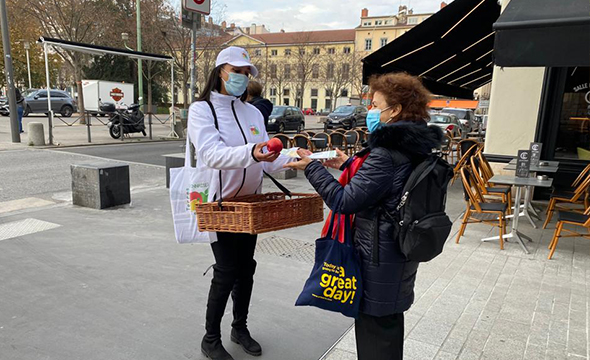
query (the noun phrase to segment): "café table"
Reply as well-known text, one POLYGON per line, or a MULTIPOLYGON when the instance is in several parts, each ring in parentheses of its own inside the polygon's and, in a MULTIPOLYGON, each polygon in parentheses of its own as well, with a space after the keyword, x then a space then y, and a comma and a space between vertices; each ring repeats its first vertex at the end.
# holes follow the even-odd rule
MULTIPOLYGON (((527 187, 525 194, 524 208, 523 212, 518 215, 521 216, 525 216, 530 222, 534 228, 538 228, 536 224, 530 215, 529 210, 537 219, 541 220, 540 216, 537 210, 532 204, 533 187, 527 187)), ((553 174, 558 172, 559 166, 559 161, 545 161, 541 160, 539 164, 548 164, 546 165, 531 165, 529 171, 532 177, 536 177, 536 172, 551 173, 553 174)), ((512 160, 503 170, 516 171, 516 160, 512 160)))
MULTIPOLYGON (((522 187, 542 187, 547 188, 551 187, 553 183, 553 179, 541 180, 535 177, 523 178, 510 175, 495 175, 490 180, 490 182, 496 184, 513 186, 516 188, 515 201, 515 208, 519 208, 522 197, 522 187)), ((523 240, 523 237, 529 241, 533 241, 531 238, 521 233, 519 229, 519 220, 520 216, 514 216, 512 224, 512 228, 509 234, 504 235, 504 239, 515 239, 522 248, 525 253, 530 254, 523 240)), ((499 236, 482 239, 482 241, 488 241, 499 240, 499 236)))

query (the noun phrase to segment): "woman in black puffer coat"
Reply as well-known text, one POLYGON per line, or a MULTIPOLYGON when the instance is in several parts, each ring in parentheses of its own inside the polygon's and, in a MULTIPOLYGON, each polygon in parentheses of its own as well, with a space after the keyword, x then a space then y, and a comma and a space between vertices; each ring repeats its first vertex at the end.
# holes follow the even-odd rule
POLYGON ((319 162, 309 160, 305 151, 300 151, 301 161, 286 166, 304 170, 307 178, 331 209, 342 214, 355 214, 354 227, 354 241, 361 259, 363 290, 359 318, 355 320, 358 360, 384 360, 403 359, 404 318, 402 313, 409 309, 414 299, 414 284, 419 263, 406 260, 399 247, 397 240, 393 238, 394 225, 385 214, 384 209, 393 214, 400 200, 402 190, 413 168, 441 144, 442 132, 438 127, 427 127, 429 94, 418 79, 406 74, 388 74, 371 79, 370 85, 373 96, 372 109, 367 118, 367 124, 371 132, 368 141, 368 147, 351 159, 338 150, 338 159, 325 162, 325 166, 344 169, 353 161, 371 152, 347 186, 342 186, 319 162), (374 235, 378 235, 378 252, 373 252, 374 235), (342 195, 339 204, 334 203, 342 195))

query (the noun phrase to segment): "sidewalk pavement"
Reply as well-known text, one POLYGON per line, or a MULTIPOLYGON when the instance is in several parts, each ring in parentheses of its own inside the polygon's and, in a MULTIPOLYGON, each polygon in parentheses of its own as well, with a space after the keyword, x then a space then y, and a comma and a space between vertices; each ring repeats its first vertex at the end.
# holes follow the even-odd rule
MULTIPOLYGON (((404 360, 450 359, 469 360, 483 359, 498 360, 589 359, 589 318, 590 242, 582 238, 562 239, 552 260, 547 260, 548 248, 555 226, 554 221, 546 230, 534 229, 526 222, 520 222, 523 233, 532 237, 534 242, 527 244, 531 255, 524 254, 515 242, 505 243, 505 250, 500 250, 497 242, 480 242, 481 238, 498 234, 487 225, 469 224, 459 244, 454 243, 460 220, 457 220, 443 253, 431 262, 420 265, 415 289, 416 297, 414 305, 405 315, 405 337, 404 360)), ((329 360, 357 360, 353 328, 322 359, 329 360)))
MULTIPOLYGON (((92 118, 91 123, 91 143, 88 142, 88 127, 76 121, 76 114, 70 118, 63 118, 62 122, 59 118, 54 118, 53 138, 55 146, 76 146, 106 144, 117 144, 133 142, 140 142, 170 140, 171 131, 170 120, 163 124, 168 119, 168 115, 157 115, 158 119, 154 117, 152 121, 153 140, 149 140, 149 129, 147 129, 147 116, 146 119, 146 130, 147 136, 144 136, 140 133, 129 134, 123 141, 114 139, 110 136, 108 127, 104 125, 108 122, 108 117, 92 118), (75 123, 70 126, 66 125, 63 121, 67 122, 69 124, 75 123)), ((27 124, 31 122, 40 122, 44 124, 46 142, 48 145, 48 118, 42 115, 35 114, 23 119, 23 130, 26 132, 21 134, 21 143, 12 143, 10 124, 9 117, 0 117, 0 150, 21 149, 25 147, 29 147, 29 142, 27 130, 27 124)), ((318 123, 319 117, 315 116, 306 116, 306 129, 310 130, 314 129, 316 130, 323 129, 323 123, 318 123)))
MULTIPOLYGON (((12 170, 25 166, 42 169, 34 178, 30 172, 2 172, 3 180, 0 186, 0 273, 0 305, 0 354, 2 359, 202 359, 198 347, 203 332, 204 306, 211 274, 201 276, 213 260, 207 245, 176 245, 174 241, 167 189, 162 188, 164 175, 162 167, 132 164, 130 168, 133 192, 132 205, 103 211, 74 207, 69 201, 69 164, 87 159, 82 155, 43 150, 24 151, 0 152, 0 168, 12 170), (12 190, 29 183, 34 186, 16 192, 12 190)), ((521 230, 534 239, 528 256, 512 241, 502 252, 496 242, 481 243, 480 239, 494 233, 487 225, 470 224, 459 245, 454 242, 459 216, 464 207, 460 187, 456 184, 449 192, 447 211, 455 222, 453 231, 442 255, 419 267, 415 304, 406 314, 405 359, 588 359, 588 281, 590 277, 590 243, 585 239, 562 239, 553 260, 547 260, 547 245, 553 230, 537 230, 522 221, 521 230)), ((336 314, 308 307, 296 308, 293 304, 312 266, 314 242, 322 224, 313 225, 260 235, 257 250, 258 265, 250 326, 266 350, 261 360, 356 359, 353 331, 347 332, 354 321, 336 314)), ((313 192, 309 184, 300 173, 296 179, 283 180, 292 191, 313 192)), ((230 352, 238 359, 248 358, 233 344, 226 341, 230 352)), ((265 192, 277 190, 265 179, 265 192)), ((223 333, 226 340, 229 329, 227 319, 223 333)))

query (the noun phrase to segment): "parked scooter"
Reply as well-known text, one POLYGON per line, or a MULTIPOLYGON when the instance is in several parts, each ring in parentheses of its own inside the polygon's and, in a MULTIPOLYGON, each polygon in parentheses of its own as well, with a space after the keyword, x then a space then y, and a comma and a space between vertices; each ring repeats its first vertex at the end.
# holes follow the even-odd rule
POLYGON ((145 137, 146 135, 144 120, 145 117, 138 104, 133 104, 125 108, 117 109, 114 103, 100 103, 100 111, 108 114, 110 118, 107 125, 109 129, 110 136, 115 139, 119 139, 121 136, 121 126, 124 134, 136 133, 141 132, 145 137))

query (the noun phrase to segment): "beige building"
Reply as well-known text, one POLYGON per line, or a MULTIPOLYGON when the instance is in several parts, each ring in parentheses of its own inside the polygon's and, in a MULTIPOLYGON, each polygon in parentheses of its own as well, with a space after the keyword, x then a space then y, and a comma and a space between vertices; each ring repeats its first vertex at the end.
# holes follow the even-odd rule
POLYGON ((432 13, 418 14, 414 14, 412 9, 408 9, 407 6, 399 6, 397 14, 391 15, 369 16, 369 9, 365 8, 361 11, 360 25, 356 29, 356 34, 355 38, 356 50, 365 56, 379 49, 402 35, 432 15, 432 13))

